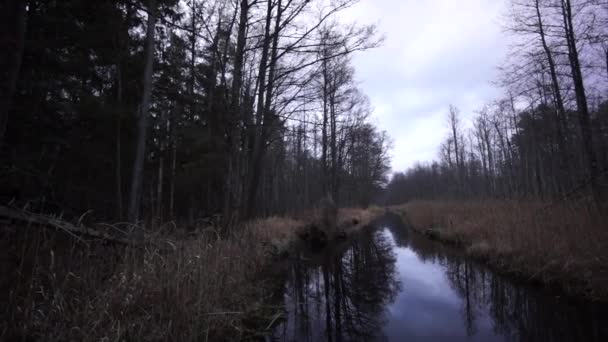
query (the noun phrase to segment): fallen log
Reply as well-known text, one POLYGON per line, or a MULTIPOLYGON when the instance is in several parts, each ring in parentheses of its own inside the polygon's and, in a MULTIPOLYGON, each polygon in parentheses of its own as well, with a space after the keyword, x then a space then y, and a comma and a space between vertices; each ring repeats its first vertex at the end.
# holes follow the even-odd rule
POLYGON ((60 219, 50 216, 28 212, 29 211, 16 209, 3 206, 0 206, 0 217, 14 221, 50 227, 59 230, 64 231, 78 240, 82 242, 81 236, 86 236, 116 243, 133 246, 142 244, 142 241, 137 241, 130 239, 113 236, 105 232, 93 229, 85 226, 79 225, 78 226, 60 219))

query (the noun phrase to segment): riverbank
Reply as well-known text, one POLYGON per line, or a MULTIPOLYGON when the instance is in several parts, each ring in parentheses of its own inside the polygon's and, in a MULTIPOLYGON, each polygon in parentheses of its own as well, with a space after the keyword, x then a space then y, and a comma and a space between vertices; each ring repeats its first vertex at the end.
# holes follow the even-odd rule
MULTIPOLYGON (((43 338, 47 340, 219 340, 250 339, 262 336, 265 329, 281 316, 283 308, 266 305, 277 292, 271 279, 264 277, 274 257, 288 252, 290 244, 296 240, 299 232, 315 222, 315 217, 304 220, 276 217, 249 222, 229 233, 222 232, 217 227, 207 226, 196 227, 193 234, 157 233, 146 246, 129 246, 101 241, 77 239, 63 232, 34 226, 13 226, 4 223, 0 231, 3 254, 0 262, 3 278, 0 288, 2 292, 1 303, 6 303, 0 313, 0 339, 43 338)), ((355 232, 381 213, 380 209, 349 209, 339 211, 338 219, 346 233, 355 232)))
POLYGON ((559 286, 569 293, 603 301, 608 299, 608 231, 598 218, 588 212, 584 206, 573 203, 551 204, 527 201, 416 201, 390 208, 395 212, 401 215, 411 228, 427 235, 431 238, 460 245, 473 257, 483 260, 502 271, 522 276, 545 284, 559 286))

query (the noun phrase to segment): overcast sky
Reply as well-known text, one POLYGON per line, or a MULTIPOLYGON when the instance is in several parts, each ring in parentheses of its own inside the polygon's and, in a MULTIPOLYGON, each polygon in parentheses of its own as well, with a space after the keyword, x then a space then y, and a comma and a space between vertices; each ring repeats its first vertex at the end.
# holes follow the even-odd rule
POLYGON ((504 0, 363 0, 357 5, 342 14, 342 20, 363 23, 376 23, 380 32, 385 35, 385 42, 380 48, 358 54, 354 59, 357 76, 365 93, 369 96, 374 109, 375 120, 380 128, 387 131, 394 141, 392 171, 403 171, 418 161, 429 161, 436 158, 439 145, 447 133, 446 120, 449 105, 453 104, 461 109, 464 122, 485 103, 499 96, 501 91, 490 83, 496 79, 498 67, 505 58, 507 47, 506 38, 500 24, 504 8, 504 0))

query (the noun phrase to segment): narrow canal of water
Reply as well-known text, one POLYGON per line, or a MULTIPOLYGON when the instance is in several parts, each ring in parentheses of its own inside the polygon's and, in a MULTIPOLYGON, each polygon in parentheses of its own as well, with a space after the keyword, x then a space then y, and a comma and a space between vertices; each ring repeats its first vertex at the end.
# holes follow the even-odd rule
POLYGON ((362 232, 347 243, 314 254, 303 249, 291 260, 284 292, 284 303, 288 312, 285 320, 275 328, 271 339, 275 341, 608 341, 608 308, 597 304, 576 302, 566 297, 497 274, 486 267, 465 257, 458 250, 432 241, 408 230, 397 215, 388 214, 375 222, 373 227, 362 232))

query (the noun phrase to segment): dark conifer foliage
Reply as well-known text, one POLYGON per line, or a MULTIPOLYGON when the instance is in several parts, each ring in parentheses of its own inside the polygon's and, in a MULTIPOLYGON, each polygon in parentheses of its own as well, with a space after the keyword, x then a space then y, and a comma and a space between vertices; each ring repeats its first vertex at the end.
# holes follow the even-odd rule
POLYGON ((315 6, 316 1, 246 0, 187 0, 3 1, 2 62, 1 130, 0 141, 0 188, 2 202, 72 218, 91 210, 91 217, 99 220, 190 219, 221 214, 228 223, 254 216, 293 212, 312 205, 330 193, 343 205, 368 204, 383 185, 388 171, 388 137, 368 122, 371 111, 365 96, 358 90, 349 58, 353 53, 375 47, 381 42, 374 28, 340 24, 335 16, 358 1, 338 0, 327 6, 315 6))

